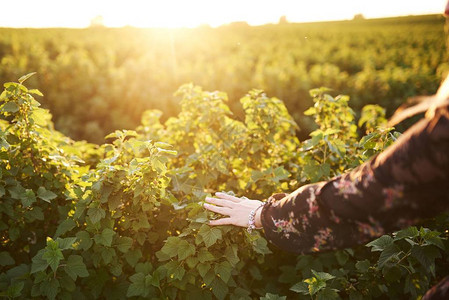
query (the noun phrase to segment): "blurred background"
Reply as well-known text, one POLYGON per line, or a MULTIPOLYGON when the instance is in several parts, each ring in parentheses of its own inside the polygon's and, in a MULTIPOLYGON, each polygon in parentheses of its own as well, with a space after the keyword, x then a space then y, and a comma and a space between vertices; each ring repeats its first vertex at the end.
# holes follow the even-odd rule
POLYGON ((201 86, 206 90, 219 90, 228 94, 230 106, 237 118, 241 118, 240 98, 253 88, 262 89, 271 97, 277 97, 283 100, 300 127, 299 138, 304 139, 312 129, 311 121, 302 114, 312 103, 309 93, 310 89, 323 86, 333 89, 333 94, 347 94, 356 113, 366 104, 375 103, 386 107, 388 116, 411 96, 433 94, 449 69, 445 43, 443 11, 445 0, 413 1, 368 1, 364 0, 320 1, 185 1, 37 1, 24 0, 9 6, 0 19, 0 82, 16 81, 19 77, 30 72, 38 72, 27 82, 27 86, 40 89, 45 95, 39 101, 52 112, 55 128, 74 138, 102 144, 105 135, 116 129, 134 129, 139 123, 145 109, 157 109, 163 111, 163 121, 179 112, 179 99, 172 94, 183 84, 190 83, 201 86))

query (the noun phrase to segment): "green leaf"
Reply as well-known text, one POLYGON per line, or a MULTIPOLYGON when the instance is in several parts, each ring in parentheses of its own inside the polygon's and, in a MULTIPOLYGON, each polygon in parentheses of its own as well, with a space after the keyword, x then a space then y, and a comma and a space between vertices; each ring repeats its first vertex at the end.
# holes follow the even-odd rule
POLYGON ((1 109, 2 111, 7 112, 14 113, 19 111, 19 107, 16 103, 11 101, 4 104, 1 109))
POLYGON ((132 250, 125 253, 125 258, 127 262, 128 262, 130 266, 134 267, 138 261, 142 256, 142 253, 140 249, 135 249, 137 250, 132 250))
POLYGON ((185 274, 185 270, 183 266, 180 262, 175 261, 171 261, 165 264, 165 268, 167 269, 167 274, 169 278, 176 280, 182 280, 185 274))
POLYGON ((341 298, 338 295, 336 290, 328 288, 325 288, 317 294, 317 300, 336 300, 341 298))
POLYGON ((314 275, 318 280, 322 280, 325 281, 330 280, 335 278, 336 277, 328 273, 324 272, 318 272, 314 270, 311 270, 314 275))
POLYGON ((272 179, 273 181, 278 182, 282 180, 283 180, 287 179, 290 175, 290 173, 286 170, 285 170, 283 166, 279 166, 281 167, 277 167, 274 171, 274 175, 275 175, 272 179))
POLYGON ((105 264, 109 264, 116 255, 115 250, 111 248, 103 248, 101 252, 101 255, 105 264))
POLYGON ((252 235, 256 234, 255 239, 252 240, 252 245, 255 252, 262 254, 268 254, 272 253, 270 249, 268 248, 268 244, 265 238, 261 237, 259 233, 253 233, 252 235))
POLYGON ((314 270, 311 270, 315 277, 310 278, 303 280, 309 285, 308 287, 310 296, 311 295, 313 295, 317 293, 326 287, 326 281, 330 280, 335 278, 335 276, 325 272, 318 272, 314 270))
POLYGON ((419 234, 418 229, 414 226, 407 228, 394 233, 394 240, 398 240, 406 238, 414 238, 418 236, 419 234))
POLYGON ((60 261, 64 259, 64 257, 61 250, 59 249, 50 248, 47 246, 44 253, 43 252, 42 258, 46 260, 48 264, 52 269, 54 271, 56 271, 59 265, 60 261))
POLYGON ((253 299, 250 297, 251 292, 247 290, 240 287, 236 287, 233 292, 230 296, 230 300, 249 300, 253 299))
POLYGON ((197 269, 200 275, 204 278, 204 277, 211 268, 211 267, 209 263, 200 263, 197 265, 197 269))
POLYGON ((38 252, 32 259, 31 274, 43 271, 49 266, 49 263, 42 257, 45 250, 43 249, 39 251, 38 252))
POLYGON ((89 273, 85 265, 81 256, 77 255, 70 255, 64 268, 65 272, 74 280, 78 277, 88 277, 89 273))
POLYGON ((87 250, 92 246, 93 242, 92 238, 91 238, 89 233, 85 231, 80 231, 76 233, 76 236, 80 242, 79 244, 79 248, 83 250, 87 250))
POLYGON ((128 237, 118 237, 117 240, 117 248, 120 252, 125 253, 132 247, 133 242, 132 238, 128 237))
POLYGON ((36 220, 44 220, 44 215, 42 209, 39 207, 35 206, 25 212, 25 216, 29 222, 32 222, 36 220))
POLYGON ((380 268, 381 268, 388 262, 392 260, 397 260, 401 251, 397 245, 393 244, 390 244, 384 248, 386 249, 382 251, 379 258, 378 263, 380 268))
POLYGON ((315 115, 317 112, 315 107, 311 107, 309 108, 305 111, 304 112, 303 114, 308 116, 311 115, 315 115))
MULTIPOLYGON (((30 273, 30 266, 26 264, 22 263, 24 264, 21 264, 12 268, 5 272, 8 278, 28 278, 28 277, 30 273)), ((1 275, 0 278, 4 278, 2 274, 2 276, 1 275)), ((2 286, 1 282, 0 285, 1 286, 2 286)), ((3 281, 2 281, 3 283, 5 282, 3 281)))
POLYGON ((365 246, 370 247, 372 247, 371 251, 373 252, 376 251, 383 251, 387 247, 393 243, 393 239, 389 236, 387 235, 383 235, 377 239, 373 241, 372 241, 365 246))
POLYGON ((63 250, 69 249, 73 249, 73 244, 76 242, 77 238, 75 237, 70 237, 68 238, 63 238, 65 239, 57 238, 56 241, 60 249, 63 250))
POLYGON ((304 282, 298 282, 289 289, 297 293, 299 293, 304 295, 308 295, 309 293, 308 285, 304 282))
POLYGON ((43 281, 41 284, 41 285, 40 289, 47 298, 51 299, 55 299, 58 294, 60 289, 60 285, 59 280, 55 278, 52 278, 48 281, 43 281))
POLYGON ((213 281, 216 277, 216 276, 215 272, 211 269, 203 276, 203 280, 206 285, 209 286, 213 281))
POLYGON ((177 155, 177 151, 175 150, 169 150, 161 148, 157 148, 160 153, 162 153, 170 155, 175 156, 177 155))
POLYGON ((358 271, 362 273, 366 273, 371 265, 369 260, 366 259, 362 261, 358 261, 355 265, 355 266, 358 271))
POLYGON ((140 296, 144 297, 148 294, 149 290, 146 286, 145 281, 145 275, 141 273, 136 273, 129 278, 132 283, 131 284, 128 288, 126 296, 129 297, 140 296))
POLYGON ((93 224, 95 224, 99 222, 100 220, 106 216, 106 213, 104 209, 97 207, 92 207, 88 209, 88 213, 87 214, 93 224))
POLYGON ((70 292, 74 292, 76 288, 76 285, 73 279, 68 276, 62 276, 59 280, 61 287, 70 292))
POLYGON ((215 258, 212 253, 211 253, 207 250, 208 249, 203 247, 203 248, 200 249, 197 255, 198 256, 198 260, 202 263, 209 261, 213 261, 215 258))
POLYGON ((21 201, 24 207, 30 207, 35 201, 36 203, 36 197, 33 190, 27 188, 25 194, 21 197, 21 201))
POLYGON ((15 263, 14 259, 11 256, 7 251, 3 251, 1 252, 0 253, 0 265, 3 266, 14 265, 15 263))
MULTIPOLYGON (((233 244, 233 245, 226 247, 224 256, 225 256, 227 260, 231 263, 232 266, 235 266, 240 260, 237 254, 238 249, 237 245, 233 244)), ((212 256, 212 259, 209 260, 213 260, 213 257, 208 251, 206 252, 212 256)), ((201 258, 198 256, 200 260, 201 262, 201 258)))
MULTIPOLYGON (((6 294, 9 298, 15 298, 20 296, 24 286, 24 282, 22 281, 15 283, 8 287, 6 294)), ((25 296, 24 294, 23 296, 25 296)))
POLYGON ((445 250, 445 247, 442 240, 439 236, 440 236, 440 233, 435 231, 429 231, 422 235, 423 239, 429 244, 434 245, 443 250, 445 250))
POLYGON ((178 246, 181 240, 177 237, 168 237, 164 245, 161 249, 160 251, 169 256, 170 258, 176 256, 178 253, 178 246))
POLYGON ((348 260, 349 258, 349 254, 345 251, 337 251, 335 254, 335 255, 340 266, 344 266, 348 260))
POLYGON ((160 142, 155 142, 154 145, 155 147, 162 148, 173 148, 173 145, 163 142, 158 141, 160 142))
POLYGON ((119 277, 122 273, 123 272, 122 268, 123 268, 122 264, 113 264, 112 266, 111 264, 110 270, 113 275, 117 277, 119 277))
POLYGON ((9 188, 8 189, 8 190, 10 194, 13 199, 22 199, 26 194, 26 189, 22 187, 20 183, 16 182, 15 181, 15 185, 9 188))
POLYGON ((213 228, 204 224, 203 224, 200 229, 198 233, 202 238, 207 248, 208 247, 209 247, 216 243, 217 240, 222 238, 222 231, 217 228, 213 228))
POLYGON ((214 270, 217 275, 219 275, 222 280, 227 284, 231 276, 232 269, 233 269, 230 263, 226 261, 224 261, 219 264, 215 266, 214 270))
POLYGON ((18 79, 18 82, 21 84, 32 76, 36 74, 36 72, 32 72, 30 73, 29 73, 23 76, 18 79))
POLYGON ((285 296, 280 296, 275 294, 267 293, 264 295, 266 296, 260 297, 260 300, 285 300, 288 298, 285 296))
POLYGON ((55 237, 58 237, 66 233, 74 228, 75 228, 76 224, 74 220, 72 219, 67 219, 63 221, 62 221, 57 228, 56 232, 55 233, 55 237))
POLYGON ((45 189, 46 188, 41 186, 37 191, 37 196, 41 199, 49 203, 50 203, 50 200, 54 199, 58 196, 56 194, 52 192, 45 189))
POLYGON ((112 229, 108 228, 104 228, 102 232, 103 233, 95 235, 94 239, 97 244, 103 245, 109 247, 110 247, 112 243, 113 237, 115 234, 115 233, 112 229))
POLYGON ((135 267, 136 274, 137 273, 150 274, 150 273, 153 269, 153 268, 150 262, 147 261, 143 263, 137 263, 135 267))
POLYGON ((262 280, 263 278, 262 274, 261 274, 260 270, 256 265, 252 265, 251 267, 250 265, 249 272, 254 279, 258 280, 262 280))
POLYGON ((157 260, 161 262, 169 260, 171 257, 170 255, 166 254, 167 253, 160 251, 158 251, 155 253, 157 258, 159 259, 157 260))
POLYGON ((217 298, 218 299, 222 300, 225 299, 226 295, 228 294, 229 290, 228 286, 220 279, 219 278, 215 278, 211 284, 211 288, 213 293, 217 298))
POLYGON ((9 91, 13 91, 20 86, 18 85, 20 84, 13 82, 5 82, 7 83, 3 83, 5 84, 3 85, 5 89, 9 91))
POLYGON ((414 282, 414 279, 412 279, 412 275, 410 274, 406 276, 404 286, 404 291, 405 293, 409 293, 415 296, 414 297, 414 299, 417 295, 417 293, 416 289, 420 286, 416 286, 414 282))
POLYGON ((178 245, 178 251, 177 249, 178 258, 179 260, 183 260, 189 256, 194 255, 196 250, 195 246, 194 245, 189 243, 185 240, 181 240, 178 245))
POLYGON ((110 211, 115 210, 120 206, 122 202, 121 203, 122 199, 121 198, 122 194, 118 193, 114 193, 110 195, 108 201, 108 207, 110 211))
POLYGON ((30 94, 34 94, 39 96, 43 96, 43 94, 37 89, 31 89, 28 91, 30 94))
POLYGON ((155 287, 160 288, 160 276, 158 271, 157 270, 154 272, 153 273, 151 281, 151 285, 155 287))
POLYGON ((309 294, 312 295, 316 294, 319 291, 325 287, 326 287, 326 283, 327 282, 318 280, 314 277, 303 280, 308 284, 308 286, 309 294))
POLYGON ((113 190, 113 186, 108 184, 104 184, 101 193, 100 202, 103 203, 109 202, 108 201, 109 197, 113 190))
POLYGON ((187 257, 186 262, 187 266, 191 269, 195 268, 195 267, 198 263, 199 261, 197 257, 195 257, 189 256, 191 257, 187 257))
POLYGON ((423 267, 427 268, 431 265, 432 261, 428 258, 423 250, 423 247, 422 247, 418 245, 414 245, 411 249, 411 255, 417 259, 423 267))

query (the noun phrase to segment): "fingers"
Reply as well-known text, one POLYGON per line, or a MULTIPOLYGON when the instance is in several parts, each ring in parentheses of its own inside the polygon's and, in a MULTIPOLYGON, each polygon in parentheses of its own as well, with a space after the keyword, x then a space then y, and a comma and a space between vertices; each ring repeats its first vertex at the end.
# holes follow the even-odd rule
POLYGON ((206 201, 215 205, 231 208, 234 207, 235 202, 228 200, 216 198, 206 197, 205 199, 206 201))
POLYGON ((213 212, 218 213, 224 215, 230 215, 230 213, 231 209, 227 207, 222 207, 209 204, 205 203, 203 207, 213 212))
POLYGON ((213 220, 209 221, 209 225, 215 226, 218 225, 235 225, 232 220, 231 218, 223 218, 221 219, 213 220))
POLYGON ((223 199, 238 203, 238 202, 242 201, 242 199, 234 196, 229 195, 225 193, 219 192, 218 192, 214 194, 216 195, 216 196, 222 199, 223 199))

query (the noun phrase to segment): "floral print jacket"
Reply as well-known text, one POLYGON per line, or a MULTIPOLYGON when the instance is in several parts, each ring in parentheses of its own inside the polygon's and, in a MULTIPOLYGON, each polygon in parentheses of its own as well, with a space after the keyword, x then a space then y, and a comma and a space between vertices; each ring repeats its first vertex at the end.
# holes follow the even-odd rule
POLYGON ((432 118, 424 118, 404 133, 392 146, 350 172, 327 181, 306 185, 290 194, 275 194, 269 198, 261 213, 261 219, 266 238, 272 243, 285 250, 298 253, 306 253, 348 247, 367 242, 385 233, 414 224, 421 219, 434 216, 449 209, 449 104, 437 109, 432 118))

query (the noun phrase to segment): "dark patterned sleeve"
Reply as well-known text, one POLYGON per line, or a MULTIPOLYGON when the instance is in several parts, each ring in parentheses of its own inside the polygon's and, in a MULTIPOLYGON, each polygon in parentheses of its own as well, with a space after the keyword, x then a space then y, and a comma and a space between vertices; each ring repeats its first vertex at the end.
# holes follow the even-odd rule
POLYGON ((449 209, 449 114, 448 105, 438 109, 433 117, 423 119, 404 133, 392 146, 350 172, 325 182, 321 182, 304 186, 290 194, 276 194, 269 198, 261 213, 261 219, 266 238, 272 243, 285 250, 298 253, 304 253, 348 247, 367 242, 385 233, 417 223, 421 219, 434 216, 449 209))

